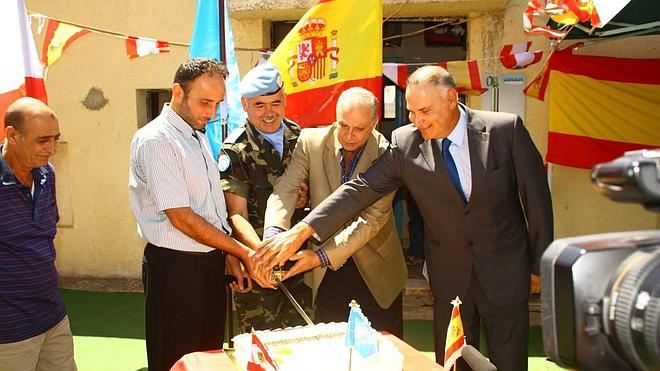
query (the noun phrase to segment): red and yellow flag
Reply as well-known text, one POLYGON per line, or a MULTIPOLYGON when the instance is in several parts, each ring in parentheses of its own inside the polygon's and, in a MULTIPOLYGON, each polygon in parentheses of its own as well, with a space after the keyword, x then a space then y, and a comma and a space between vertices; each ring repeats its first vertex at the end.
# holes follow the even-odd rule
POLYGON ((446 337, 444 361, 444 368, 448 370, 452 367, 461 355, 461 351, 465 345, 465 340, 463 327, 460 315, 460 311, 459 307, 462 303, 458 296, 451 302, 453 306, 451 317, 448 327, 446 337))
POLYGON ((488 89, 482 87, 480 74, 477 60, 466 60, 464 61, 455 61, 438 63, 438 66, 445 68, 449 73, 453 75, 457 85, 457 89, 459 93, 464 93, 470 95, 480 95, 488 89))
POLYGON ((381 100, 382 92, 382 8, 381 0, 319 0, 299 21, 283 40, 267 61, 278 66, 282 74, 287 95, 287 105, 286 116, 304 126, 314 126, 330 124, 335 121, 335 107, 337 99, 341 92, 349 87, 360 86, 370 90, 381 100))
MULTIPOLYGON (((480 95, 488 89, 482 87, 478 63, 476 60, 459 61, 443 62, 437 63, 437 65, 444 68, 454 76, 457 86, 458 93, 465 93, 471 95, 480 95)), ((383 75, 392 81, 402 89, 406 89, 408 75, 409 73, 409 65, 398 63, 383 63, 383 75)))
POLYGON ((81 37, 90 33, 90 31, 82 28, 50 19, 49 19, 47 23, 46 33, 44 39, 42 54, 42 60, 45 66, 47 67, 53 64, 73 42, 81 37))
POLYGON ((590 168, 598 163, 611 160, 622 155, 625 151, 660 147, 660 73, 660 59, 639 59, 573 55, 570 47, 561 52, 553 53, 542 75, 527 91, 543 99, 548 88, 549 126, 547 162, 582 168, 590 168))

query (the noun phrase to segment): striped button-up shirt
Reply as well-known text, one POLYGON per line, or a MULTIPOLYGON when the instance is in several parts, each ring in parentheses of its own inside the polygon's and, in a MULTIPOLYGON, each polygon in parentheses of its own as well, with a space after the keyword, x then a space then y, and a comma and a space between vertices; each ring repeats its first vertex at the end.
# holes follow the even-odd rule
POLYGON ((136 133, 131 144, 129 178, 129 195, 133 211, 138 223, 138 234, 152 244, 171 249, 189 252, 208 252, 214 249, 196 241, 174 227, 165 214, 164 210, 183 207, 187 207, 220 230, 230 235, 231 229, 228 223, 224 196, 220 184, 220 174, 216 162, 212 156, 207 138, 203 133, 196 131, 166 104, 159 116, 136 133))
POLYGON ((20 341, 44 333, 62 320, 66 313, 62 298, 58 289, 58 277, 54 263, 56 254, 53 242, 56 232, 58 214, 55 193, 55 175, 50 165, 32 170, 33 182, 32 190, 18 181, 2 155, 2 145, 0 145, 0 344, 20 341))

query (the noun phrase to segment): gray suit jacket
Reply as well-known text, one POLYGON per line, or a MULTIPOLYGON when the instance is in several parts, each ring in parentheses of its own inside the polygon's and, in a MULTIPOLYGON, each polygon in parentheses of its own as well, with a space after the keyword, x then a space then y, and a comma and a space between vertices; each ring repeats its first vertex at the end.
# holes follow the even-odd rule
POLYGON ((378 199, 405 184, 417 202, 425 224, 425 245, 430 284, 435 299, 447 304, 455 295, 465 297, 474 270, 485 293, 494 304, 501 307, 520 302, 529 296, 529 273, 539 274, 539 257, 553 239, 553 225, 551 199, 542 160, 520 118, 512 114, 472 110, 463 106, 467 113, 472 185, 470 201, 465 205, 451 182, 436 141, 426 141, 414 126, 408 125, 395 130, 392 135, 392 145, 368 170, 357 179, 343 185, 304 219, 317 233, 321 240, 328 238, 347 220, 378 199))
MULTIPOLYGON (((326 241, 323 245, 313 247, 324 249, 330 261, 329 269, 337 270, 352 256, 361 275, 377 303, 383 308, 388 308, 400 293, 405 285, 407 270, 392 213, 392 201, 395 194, 391 193, 362 210, 357 217, 341 227, 340 231, 326 241)), ((293 211, 298 198, 298 184, 303 181, 309 183, 309 196, 313 209, 341 185, 340 148, 337 132, 337 124, 328 127, 304 129, 299 137, 289 165, 283 175, 279 177, 269 198, 265 215, 265 227, 277 226, 289 230, 293 211)), ((368 169, 375 159, 389 147, 389 142, 374 129, 365 144, 365 148, 353 174, 353 178, 358 174, 368 169)), ((306 278, 313 290, 314 298, 327 269, 320 267, 313 270, 306 278)))

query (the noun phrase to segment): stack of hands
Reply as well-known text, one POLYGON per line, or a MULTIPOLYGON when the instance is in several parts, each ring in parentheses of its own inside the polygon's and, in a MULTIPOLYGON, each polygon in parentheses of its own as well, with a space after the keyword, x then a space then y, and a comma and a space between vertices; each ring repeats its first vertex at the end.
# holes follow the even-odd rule
POLYGON ((232 289, 239 292, 249 292, 252 288, 252 280, 264 288, 276 289, 276 284, 273 280, 273 269, 282 266, 289 260, 294 261, 294 265, 283 274, 282 281, 321 265, 320 259, 313 250, 304 250, 298 251, 302 245, 312 233, 310 227, 303 223, 299 223, 289 230, 263 240, 256 250, 252 250, 248 257, 242 261, 237 256, 227 255, 227 274, 235 277, 236 281, 229 284, 232 289))

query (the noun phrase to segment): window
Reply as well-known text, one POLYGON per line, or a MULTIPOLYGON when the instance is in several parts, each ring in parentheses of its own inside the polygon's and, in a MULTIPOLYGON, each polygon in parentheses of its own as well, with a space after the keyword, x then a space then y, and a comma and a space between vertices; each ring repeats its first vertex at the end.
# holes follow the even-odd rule
POLYGON ((156 118, 160 113, 164 104, 171 100, 171 89, 138 89, 136 92, 137 103, 136 101, 137 113, 137 128, 141 128, 149 122, 156 118))

